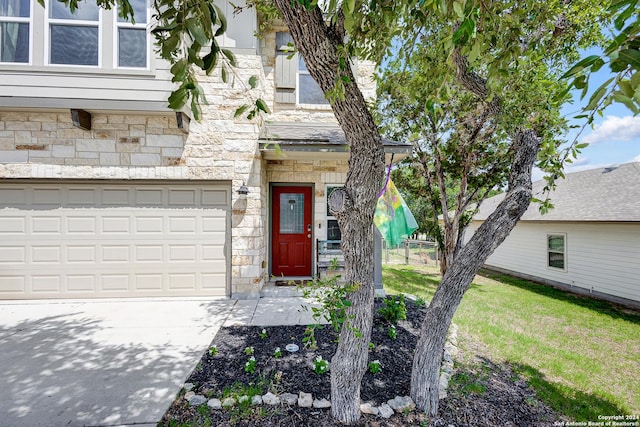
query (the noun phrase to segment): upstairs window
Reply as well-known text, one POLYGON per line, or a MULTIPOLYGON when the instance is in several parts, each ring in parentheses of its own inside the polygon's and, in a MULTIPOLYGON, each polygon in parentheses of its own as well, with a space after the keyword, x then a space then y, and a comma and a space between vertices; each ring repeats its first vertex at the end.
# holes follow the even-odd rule
POLYGON ((76 10, 72 14, 68 7, 56 0, 50 0, 49 5, 49 60, 50 64, 99 66, 100 20, 100 10, 94 2, 79 2, 76 10))
POLYGON ((148 9, 147 0, 132 0, 130 2, 134 10, 134 23, 129 19, 126 20, 118 16, 116 25, 117 29, 117 66, 127 68, 148 68, 148 34, 146 30, 148 19, 148 9))
POLYGON ((558 269, 566 271, 566 234, 547 234, 547 259, 548 261, 547 266, 551 268, 558 269))
POLYGON ((5 63, 28 63, 30 56, 30 42, 29 38, 31 23, 31 4, 30 0, 0 0, 0 62, 5 63))
POLYGON ((291 52, 293 42, 292 38, 288 32, 278 32, 276 35, 276 82, 276 102, 286 104, 298 104, 327 105, 330 103, 325 99, 324 94, 319 86, 310 74, 303 59, 299 54, 291 52))

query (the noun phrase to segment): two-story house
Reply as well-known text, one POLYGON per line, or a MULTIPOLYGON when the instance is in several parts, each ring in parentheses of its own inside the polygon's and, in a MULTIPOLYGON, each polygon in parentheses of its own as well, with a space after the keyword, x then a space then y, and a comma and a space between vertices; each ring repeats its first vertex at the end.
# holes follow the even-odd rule
MULTIPOLYGON (((301 60, 285 51, 290 38, 286 28, 276 26, 261 38, 256 38, 257 16, 252 8, 234 16, 232 4, 217 1, 229 20, 229 29, 219 43, 233 51, 239 64, 229 84, 223 83, 218 72, 201 78, 207 99, 201 122, 190 121, 189 112, 171 112, 166 101, 173 87, 167 64, 156 57, 150 31, 152 16, 147 0, 134 0, 135 24, 119 19, 115 10, 102 10, 89 0, 73 15, 58 0, 46 0, 44 8, 35 0, 0 0, 0 299, 126 297, 131 296, 256 296, 269 277, 311 277, 315 274, 316 239, 341 240, 337 223, 325 206, 328 192, 345 181, 349 155, 344 137, 324 97, 301 60), (273 111, 263 125, 234 116, 234 111, 250 98, 262 97, 273 111), (250 76, 258 76, 259 86, 251 90, 246 83, 250 76)), ((365 97, 375 97, 374 64, 361 62, 353 66, 365 97)), ((409 153, 410 147, 386 141, 386 150, 398 160, 409 153)))

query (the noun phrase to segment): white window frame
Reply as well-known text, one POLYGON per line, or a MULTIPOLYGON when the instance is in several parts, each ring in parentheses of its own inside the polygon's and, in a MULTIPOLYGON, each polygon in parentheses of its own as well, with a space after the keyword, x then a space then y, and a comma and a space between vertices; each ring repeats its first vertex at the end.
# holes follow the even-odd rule
POLYGON ((0 16, 0 22, 7 23, 25 23, 29 24, 29 53, 27 62, 4 62, 0 61, 0 64, 5 65, 32 65, 33 57, 33 30, 34 26, 33 22, 34 10, 34 4, 35 0, 31 0, 30 3, 29 13, 29 17, 18 17, 0 16))
POLYGON ((149 0, 146 0, 146 15, 144 23, 136 22, 134 25, 129 22, 118 22, 118 11, 116 7, 113 13, 113 24, 114 28, 113 37, 113 69, 132 70, 150 70, 151 54, 150 31, 149 32, 151 16, 149 0), (119 66, 119 28, 132 29, 144 29, 146 36, 146 64, 144 68, 138 67, 129 67, 119 66))
POLYGON ((568 257, 567 254, 567 233, 563 233, 547 232, 545 241, 546 249, 546 265, 548 269, 555 271, 563 272, 567 272, 568 257), (549 260, 549 253, 562 253, 563 257, 563 268, 557 267, 550 265, 549 260), (562 237, 563 241, 563 248, 562 252, 557 250, 553 250, 549 248, 549 239, 552 237, 562 237))

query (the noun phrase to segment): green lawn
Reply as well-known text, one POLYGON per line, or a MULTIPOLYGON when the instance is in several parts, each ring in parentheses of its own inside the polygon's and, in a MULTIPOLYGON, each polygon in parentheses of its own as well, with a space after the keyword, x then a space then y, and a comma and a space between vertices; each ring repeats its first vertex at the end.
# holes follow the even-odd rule
MULTIPOLYGON (((558 412, 576 421, 598 421, 598 415, 640 414, 640 313, 617 308, 608 303, 571 295, 546 286, 493 273, 484 273, 475 278, 454 318, 459 327, 462 350, 481 352, 495 363, 507 363, 533 386, 539 398, 558 412)), ((383 271, 383 284, 389 293, 405 292, 430 300, 440 279, 439 271, 435 267, 415 266, 384 266, 383 271)))

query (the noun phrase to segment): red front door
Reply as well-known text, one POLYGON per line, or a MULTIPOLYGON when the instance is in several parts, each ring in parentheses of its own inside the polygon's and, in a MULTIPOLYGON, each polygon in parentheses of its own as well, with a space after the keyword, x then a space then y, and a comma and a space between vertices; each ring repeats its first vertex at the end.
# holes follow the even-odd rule
POLYGON ((273 186, 272 191, 272 272, 273 276, 311 276, 312 243, 312 188, 297 186, 273 186))

